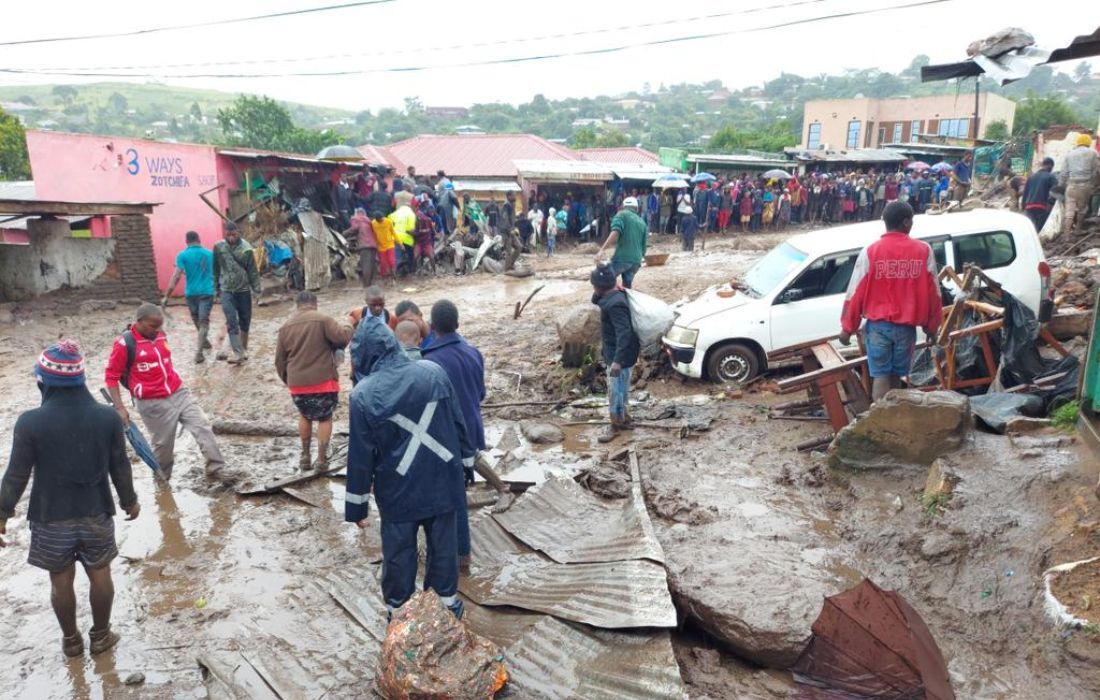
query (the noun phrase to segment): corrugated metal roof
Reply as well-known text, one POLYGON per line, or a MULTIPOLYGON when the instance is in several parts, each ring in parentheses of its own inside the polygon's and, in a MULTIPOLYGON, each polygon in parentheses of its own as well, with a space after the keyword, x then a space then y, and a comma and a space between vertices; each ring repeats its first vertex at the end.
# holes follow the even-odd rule
POLYGON ((518 159, 513 162, 518 172, 524 179, 534 181, 567 182, 605 182, 613 179, 614 175, 610 167, 603 164, 580 160, 572 160, 518 159))
POLYGON ((387 150, 405 164, 415 166, 420 173, 432 174, 442 169, 451 177, 483 177, 510 178, 516 175, 515 159, 534 159, 571 161, 579 160, 577 154, 567 148, 530 134, 467 134, 463 135, 422 135, 387 146, 387 150))
POLYGON ((596 148, 580 149, 576 152, 582 159, 607 164, 657 165, 659 161, 658 155, 642 148, 632 146, 630 147, 604 148, 596 148))
POLYGON ((385 164, 392 167, 399 173, 404 175, 406 171, 406 165, 394 154, 386 147, 367 144, 357 147, 357 149, 364 157, 368 164, 374 165, 381 164, 385 164))
POLYGON ((622 179, 646 180, 650 181, 655 180, 663 175, 674 173, 673 169, 668 167, 655 164, 618 164, 610 163, 608 164, 615 175, 622 179))
POLYGON ((825 150, 808 150, 790 149, 786 152, 799 162, 834 162, 875 163, 900 162, 907 160, 906 154, 890 149, 869 149, 825 150))
POLYGON ((342 164, 350 168, 360 168, 364 165, 360 163, 339 163, 329 160, 319 159, 315 157, 289 153, 256 149, 236 148, 220 148, 216 150, 218 155, 233 158, 252 160, 272 159, 289 162, 314 165, 328 165, 332 166, 342 164))
POLYGON ((599 498, 570 479, 555 478, 533 487, 507 511, 494 515, 497 522, 527 545, 543 552, 559 563, 628 561, 634 559, 647 559, 664 563, 664 553, 652 529, 639 488, 633 497, 611 501, 599 498))
POLYGON ((644 627, 674 627, 678 621, 668 588, 666 572, 662 565, 646 560, 606 563, 559 564, 533 551, 511 536, 486 511, 470 517, 472 574, 459 580, 462 593, 482 605, 507 605, 546 613, 560 618, 609 629, 644 627))
POLYGON ((774 167, 791 167, 790 161, 785 159, 775 159, 746 154, 689 154, 686 158, 687 162, 706 163, 714 163, 736 165, 747 167, 769 168, 774 167))
POLYGON ((456 192, 468 191, 491 192, 518 192, 522 190, 515 180, 495 179, 477 179, 455 178, 451 180, 456 192))
POLYGON ((555 700, 562 698, 583 698, 587 700, 666 700, 683 697, 683 686, 668 632, 614 632, 595 630, 545 617, 525 633, 522 638, 505 651, 505 663, 510 675, 509 686, 522 697, 555 700))

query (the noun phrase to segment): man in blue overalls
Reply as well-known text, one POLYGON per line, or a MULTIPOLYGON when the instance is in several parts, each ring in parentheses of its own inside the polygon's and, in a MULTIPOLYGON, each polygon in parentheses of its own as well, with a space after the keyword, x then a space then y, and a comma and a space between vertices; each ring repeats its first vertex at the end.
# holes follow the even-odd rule
POLYGON ((464 478, 471 478, 475 455, 451 383, 443 370, 433 363, 409 361, 389 327, 377 320, 365 320, 356 333, 361 342, 353 350, 352 363, 362 375, 350 398, 348 473, 344 520, 368 528, 368 495, 372 490, 380 513, 383 558, 382 581, 383 598, 391 614, 414 594, 418 562, 417 533, 423 527, 428 545, 424 587, 433 589, 458 618, 462 616, 462 602, 456 597, 459 571, 456 512, 465 507, 464 478))

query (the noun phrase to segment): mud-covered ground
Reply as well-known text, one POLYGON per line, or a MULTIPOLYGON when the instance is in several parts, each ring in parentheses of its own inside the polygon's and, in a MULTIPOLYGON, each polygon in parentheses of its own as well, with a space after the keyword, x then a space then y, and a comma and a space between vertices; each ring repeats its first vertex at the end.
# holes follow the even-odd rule
MULTIPOLYGON (((807 605, 790 586, 803 578, 832 594, 868 575, 884 588, 897 589, 922 613, 943 650, 960 698, 1088 698, 1100 693, 1096 638, 1054 630, 1044 614, 1041 575, 1048 566, 1100 554, 1100 508, 1090 490, 1096 478, 1074 445, 1016 446, 1005 437, 981 435, 956 461, 963 479, 944 511, 930 515, 919 504, 924 472, 869 474, 828 471, 819 456, 797 454, 794 444, 825 432, 825 423, 769 421, 766 407, 783 399, 762 389, 731 400, 714 387, 663 373, 646 382, 641 412, 656 404, 701 406, 717 416, 710 430, 681 439, 674 431, 642 428, 612 444, 637 446, 651 515, 667 555, 673 591, 683 611, 706 583, 745 582, 766 604, 792 609, 807 605)), ((0 667, 0 696, 37 698, 116 697, 199 698, 206 694, 195 656, 208 652, 262 646, 261 659, 319 697, 342 698, 369 695, 374 643, 328 595, 331 586, 376 586, 377 531, 360 532, 342 522, 343 481, 320 478, 302 491, 330 508, 316 508, 285 496, 241 498, 205 481, 195 443, 186 434, 177 444, 176 474, 170 490, 157 486, 143 464, 133 467, 143 511, 137 522, 116 521, 121 555, 114 565, 116 592, 114 626, 124 636, 117 649, 95 658, 64 659, 50 605, 47 575, 24 564, 29 537, 22 507, 8 525, 10 546, 0 551, 0 629, 7 657, 0 667), (146 675, 142 686, 124 686, 122 680, 135 671, 146 675)), ((409 279, 386 291, 389 308, 407 297, 426 311, 437 298, 452 298, 461 308, 461 332, 485 354, 490 404, 555 399, 575 385, 573 376, 559 368, 553 321, 566 308, 589 301, 591 256, 567 252, 550 259, 530 258, 537 275, 523 280, 489 275, 409 279), (518 321, 512 318, 514 304, 544 284, 518 321)), ((249 364, 191 363, 195 339, 184 307, 173 307, 168 328, 179 371, 212 419, 293 429, 295 411, 272 369, 274 332, 294 309, 288 301, 274 301, 255 311, 249 364)), ((15 416, 39 402, 30 368, 41 347, 60 337, 76 337, 86 350, 92 388, 98 391, 109 346, 126 323, 133 308, 70 300, 16 309, 17 324, 0 326, 0 450, 8 450, 15 416)), ((785 673, 763 669, 730 653, 689 619, 673 638, 691 698, 783 698, 794 689, 785 673)), ((672 302, 741 273, 781 235, 709 241, 705 252, 674 254, 665 267, 642 270, 635 287, 672 302)), ((297 438, 220 436, 231 466, 255 479, 287 475, 297 468, 297 438)), ((565 445, 534 452, 530 459, 547 465, 598 461, 606 449, 595 444, 595 428, 569 426, 565 445)), ((527 418, 567 423, 587 416, 549 413, 544 405, 486 410, 490 439, 501 437, 510 421, 527 418)), ((337 286, 322 295, 321 310, 337 315, 362 303, 360 290, 337 286)), ((90 625, 85 582, 78 576, 82 629, 90 625)), ((346 428, 346 411, 337 415, 337 433, 346 428)))

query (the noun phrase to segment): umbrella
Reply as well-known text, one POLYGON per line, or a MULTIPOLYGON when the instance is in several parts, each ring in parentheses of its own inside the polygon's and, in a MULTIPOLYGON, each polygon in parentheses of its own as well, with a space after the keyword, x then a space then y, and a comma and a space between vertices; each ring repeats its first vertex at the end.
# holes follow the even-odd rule
POLYGON ((697 173, 697 174, 691 178, 690 182, 694 184, 701 182, 712 182, 718 179, 712 174, 705 172, 697 173))
POLYGON ((953 169, 953 166, 945 161, 941 161, 931 166, 930 165, 930 170, 934 172, 949 171, 953 169))
POLYGON ((344 145, 327 146, 317 153, 316 158, 324 160, 347 162, 359 162, 365 160, 364 156, 356 149, 352 147, 344 145))
POLYGON ((788 172, 781 169, 773 169, 763 173, 762 177, 766 179, 773 179, 786 180, 791 178, 793 176, 788 172))
POLYGON ((655 188, 665 189, 674 188, 686 188, 690 185, 683 176, 672 173, 662 175, 654 181, 651 186, 655 188))
MULTIPOLYGON (((132 419, 124 429, 127 439, 135 453, 141 459, 152 469, 155 474, 159 475, 160 471, 160 467, 152 449, 135 423, 132 419)), ((106 389, 102 388, 100 390, 107 403, 113 406, 113 402, 106 389)))
POLYGON ((923 620, 898 593, 883 590, 865 578, 860 584, 842 593, 825 599, 821 612, 812 626, 813 636, 791 670, 797 683, 807 689, 817 689, 819 697, 910 698, 928 700, 955 700, 942 654, 923 620))
POLYGON ((928 164, 922 161, 914 161, 909 163, 906 167, 906 169, 917 171, 921 171, 929 169, 930 167, 928 164))

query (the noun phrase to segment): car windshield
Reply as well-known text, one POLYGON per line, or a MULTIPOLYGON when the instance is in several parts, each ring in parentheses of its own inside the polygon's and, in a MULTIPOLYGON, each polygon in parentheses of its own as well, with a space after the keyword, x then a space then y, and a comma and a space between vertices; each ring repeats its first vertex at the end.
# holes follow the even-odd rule
POLYGON ((744 282, 750 293, 759 298, 768 295, 784 280, 791 271, 806 260, 808 255, 788 243, 784 242, 769 252, 747 272, 744 278, 744 282))

